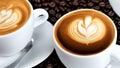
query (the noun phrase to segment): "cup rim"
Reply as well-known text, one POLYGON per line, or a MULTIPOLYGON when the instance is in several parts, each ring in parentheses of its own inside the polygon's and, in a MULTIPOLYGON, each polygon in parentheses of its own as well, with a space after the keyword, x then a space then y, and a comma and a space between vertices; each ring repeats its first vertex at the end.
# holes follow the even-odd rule
POLYGON ((31 19, 32 18, 33 8, 29 1, 28 0, 24 0, 27 2, 25 3, 28 3, 30 10, 30 15, 27 20, 26 23, 16 30, 10 33, 2 35, 0 35, 0 38, 7 37, 12 35, 18 32, 24 28, 28 23, 31 19))
POLYGON ((101 53, 106 51, 110 49, 111 48, 113 44, 115 44, 117 37, 117 30, 115 25, 112 19, 104 13, 98 10, 92 9, 87 9, 89 8, 85 9, 79 9, 71 11, 63 15, 62 17, 57 20, 53 28, 53 38, 55 42, 56 45, 54 46, 57 46, 60 50, 69 55, 77 57, 87 57, 98 56, 98 54, 102 54, 101 53), (91 10, 102 14, 110 20, 114 28, 115 33, 114 36, 113 40, 112 41, 109 46, 105 49, 99 52, 94 54, 84 55, 80 54, 76 54, 69 52, 61 47, 60 45, 62 44, 58 43, 57 39, 58 40, 57 38, 56 40, 56 34, 55 36, 56 31, 55 33, 56 29, 56 26, 60 24, 59 21, 61 20, 66 16, 72 13, 79 11, 84 11, 85 10, 91 10))

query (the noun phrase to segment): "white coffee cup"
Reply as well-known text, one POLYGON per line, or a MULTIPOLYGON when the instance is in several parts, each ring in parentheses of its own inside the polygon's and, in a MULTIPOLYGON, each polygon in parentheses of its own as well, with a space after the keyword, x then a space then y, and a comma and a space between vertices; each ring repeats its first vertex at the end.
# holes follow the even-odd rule
MULTIPOLYGON (((63 18, 69 14, 70 14, 76 11, 77 10, 73 11, 72 11, 66 14, 59 19, 55 24, 53 32, 54 32, 53 35, 54 41, 56 45, 55 44, 55 49, 59 58, 64 65, 68 68, 108 68, 106 67, 110 64, 111 58, 112 57, 113 57, 119 61, 120 63, 120 53, 119 55, 120 51, 120 45, 119 47, 116 43, 117 35, 117 30, 112 20, 107 16, 107 19, 108 17, 111 21, 113 26, 114 26, 115 34, 112 44, 106 49, 103 51, 102 52, 91 55, 85 55, 87 56, 83 55, 78 55, 70 52, 62 48, 59 43, 55 38, 55 30, 57 25, 59 25, 59 21, 63 18)), ((85 9, 81 9, 79 10, 83 10, 85 9)))
POLYGON ((46 22, 44 21, 47 21, 48 17, 48 12, 47 14, 46 10, 38 8, 40 9, 37 9, 33 10, 33 8, 29 1, 27 0, 26 1, 29 5, 31 11, 30 16, 27 21, 26 24, 25 24, 19 29, 11 33, 4 35, 0 36, 0 56, 10 56, 15 54, 19 52, 23 49, 25 48, 23 47, 27 47, 26 46, 30 40, 31 40, 34 28, 35 28, 40 25, 46 22))

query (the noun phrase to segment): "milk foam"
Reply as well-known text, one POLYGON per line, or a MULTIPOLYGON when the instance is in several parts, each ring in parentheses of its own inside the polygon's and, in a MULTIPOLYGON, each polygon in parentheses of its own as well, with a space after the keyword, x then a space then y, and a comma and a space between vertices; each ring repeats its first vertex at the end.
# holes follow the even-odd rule
POLYGON ((10 29, 17 27, 17 24, 21 21, 22 17, 22 15, 20 9, 16 7, 17 8, 12 8, 12 5, 10 5, 7 9, 7 7, 0 10, 0 28, 1 30, 10 29))
POLYGON ((70 25, 68 27, 68 33, 69 37, 70 37, 74 40, 78 42, 83 43, 88 45, 89 43, 93 43, 97 41, 102 39, 105 35, 106 29, 103 21, 100 19, 96 17, 88 16, 83 17, 85 18, 80 18, 72 21, 70 25))

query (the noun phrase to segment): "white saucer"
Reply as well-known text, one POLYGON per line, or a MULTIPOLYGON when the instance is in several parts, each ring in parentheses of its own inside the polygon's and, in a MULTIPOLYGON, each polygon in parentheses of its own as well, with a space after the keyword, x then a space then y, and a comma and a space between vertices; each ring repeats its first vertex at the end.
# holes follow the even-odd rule
POLYGON ((114 59, 113 57, 111 61, 111 62, 108 68, 120 68, 120 62, 119 61, 114 59))
MULTIPOLYGON (((9 66, 7 68, 30 68, 35 66, 44 61, 52 52, 54 50, 53 44, 54 45, 52 34, 53 35, 53 27, 52 24, 50 24, 50 22, 47 21, 47 22, 39 26, 34 30, 34 33, 33 33, 33 39, 34 39, 34 42, 33 41, 32 48, 24 56, 21 56, 21 54, 18 54, 10 58, 9 58, 6 57, 5 59, 9 59, 9 60, 5 60, 6 62, 5 62, 1 64, 1 58, 0 58, 0 65, 6 64, 6 62, 11 62, 8 64, 9 66), (15 60, 17 60, 18 58, 20 58, 20 60, 16 62, 15 62, 15 60), (13 64, 9 65, 10 63, 13 63, 13 64), (13 59, 14 61, 11 60, 13 59), (14 64, 13 62, 15 62, 14 64), (18 66, 16 67, 16 65, 18 66), (16 57, 14 58, 14 57, 16 57)), ((4 59, 2 59, 2 61, 4 61, 4 59)), ((1 66, 0 67, 1 68, 1 66)))

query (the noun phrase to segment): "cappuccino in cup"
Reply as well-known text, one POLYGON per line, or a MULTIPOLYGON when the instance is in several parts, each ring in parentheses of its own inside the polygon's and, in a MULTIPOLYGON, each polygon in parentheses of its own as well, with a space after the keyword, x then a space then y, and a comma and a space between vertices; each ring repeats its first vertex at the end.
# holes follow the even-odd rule
POLYGON ((87 9, 89 10, 77 10, 69 13, 65 15, 57 21, 57 25, 55 26, 54 35, 55 39, 59 45, 60 47, 69 52, 74 54, 81 55, 90 55, 98 53, 103 51, 110 46, 114 39, 115 33, 114 27, 113 24, 112 24, 110 19, 104 14, 99 11, 95 10, 87 9))
POLYGON ((33 10, 33 8, 29 1, 27 0, 0 0, 0 56, 11 56, 16 54, 20 54, 18 53, 20 52, 25 48, 32 38, 32 36, 34 29, 47 21, 48 17, 48 15, 47 11, 41 8, 36 8, 38 9, 33 10))
POLYGON ((25 24, 30 16, 31 12, 31 10, 29 4, 24 0, 1 0, 0 3, 0 35, 3 35, 8 34, 17 30, 25 24))

